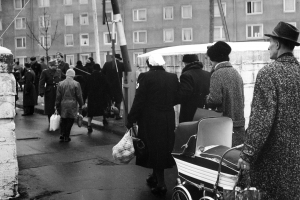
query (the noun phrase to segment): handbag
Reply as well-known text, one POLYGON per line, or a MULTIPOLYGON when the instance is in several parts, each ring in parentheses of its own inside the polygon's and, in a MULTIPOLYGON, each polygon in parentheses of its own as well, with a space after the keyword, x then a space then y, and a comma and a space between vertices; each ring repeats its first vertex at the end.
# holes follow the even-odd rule
POLYGON ((83 116, 81 114, 77 113, 77 123, 78 127, 81 127, 83 123, 83 116))
POLYGON ((144 142, 144 141, 139 138, 138 137, 138 129, 137 131, 138 127, 137 126, 130 128, 131 134, 131 136, 133 140, 134 150, 135 148, 135 153, 136 157, 144 157, 148 155, 148 151, 146 146, 144 142))
POLYGON ((50 118, 50 122, 49 131, 54 131, 58 130, 58 129, 60 125, 60 120, 61 118, 56 109, 55 112, 50 118))
POLYGON ((134 158, 135 154, 135 150, 133 144, 133 140, 130 133, 130 130, 128 130, 124 135, 122 139, 112 148, 112 155, 115 160, 121 163, 126 164, 127 164, 134 158))
POLYGON ((197 108, 197 109, 194 115, 193 120, 194 121, 198 121, 203 118, 212 117, 220 117, 224 114, 222 112, 218 112, 213 110, 209 110, 204 108, 197 108))

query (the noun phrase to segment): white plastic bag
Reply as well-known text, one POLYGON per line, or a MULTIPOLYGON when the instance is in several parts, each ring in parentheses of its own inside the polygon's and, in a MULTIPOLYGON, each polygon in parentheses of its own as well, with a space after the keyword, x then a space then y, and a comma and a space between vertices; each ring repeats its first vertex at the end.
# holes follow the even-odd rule
POLYGON ((51 116, 50 121, 49 131, 55 131, 59 129, 60 123, 60 118, 61 120, 60 114, 59 116, 57 112, 56 112, 51 116))
POLYGON ((119 143, 115 145, 112 149, 112 155, 115 160, 120 162, 121 163, 128 164, 135 156, 135 152, 133 144, 133 141, 129 131, 127 131, 123 137, 119 142, 119 143))

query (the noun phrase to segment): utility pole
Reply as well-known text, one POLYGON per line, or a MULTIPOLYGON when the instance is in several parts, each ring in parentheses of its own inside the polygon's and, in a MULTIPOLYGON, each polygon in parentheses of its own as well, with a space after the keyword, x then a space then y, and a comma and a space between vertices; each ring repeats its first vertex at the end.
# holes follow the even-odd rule
POLYGON ((209 23, 210 23, 209 26, 209 41, 211 44, 214 40, 214 0, 209 0, 209 12, 210 10, 209 14, 210 12, 209 23))
POLYGON ((228 42, 230 41, 229 34, 227 26, 226 21, 224 14, 223 9, 221 2, 221 0, 217 0, 220 14, 221 16, 223 26, 225 34, 226 41, 228 42))
POLYGON ((99 37, 98 28, 97 11, 96 0, 92 0, 93 14, 94 29, 95 41, 95 45, 96 59, 96 63, 101 64, 100 53, 99 37))

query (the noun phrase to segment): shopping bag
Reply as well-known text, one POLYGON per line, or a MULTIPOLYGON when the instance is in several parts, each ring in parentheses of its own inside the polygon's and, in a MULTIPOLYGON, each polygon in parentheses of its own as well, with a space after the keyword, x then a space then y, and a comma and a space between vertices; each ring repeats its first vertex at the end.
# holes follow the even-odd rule
POLYGON ((78 127, 81 127, 83 123, 83 116, 81 114, 77 113, 77 123, 78 127))
POLYGON ((54 131, 58 130, 60 125, 60 121, 61 117, 60 116, 57 112, 56 110, 55 113, 51 116, 50 121, 49 131, 54 131))
POLYGON ((138 128, 139 127, 135 126, 130 129, 132 138, 133 139, 133 143, 135 151, 135 156, 138 157, 146 157, 148 154, 148 150, 143 140, 139 138, 138 133, 138 128))
POLYGON ((115 145, 112 149, 112 155, 115 160, 121 162, 119 163, 127 164, 134 158, 135 154, 134 146, 133 145, 133 141, 131 136, 130 131, 127 131, 123 137, 119 142, 119 143, 115 145))

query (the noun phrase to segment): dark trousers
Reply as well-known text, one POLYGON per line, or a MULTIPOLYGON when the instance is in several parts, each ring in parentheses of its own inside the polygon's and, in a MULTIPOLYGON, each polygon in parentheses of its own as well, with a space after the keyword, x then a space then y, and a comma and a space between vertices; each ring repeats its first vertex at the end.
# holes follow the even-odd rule
POLYGON ((34 113, 34 106, 25 106, 23 107, 24 111, 24 114, 30 114, 30 115, 34 113))
POLYGON ((61 134, 62 135, 65 137, 69 137, 70 136, 70 132, 75 120, 74 118, 61 118, 60 128, 61 134))

